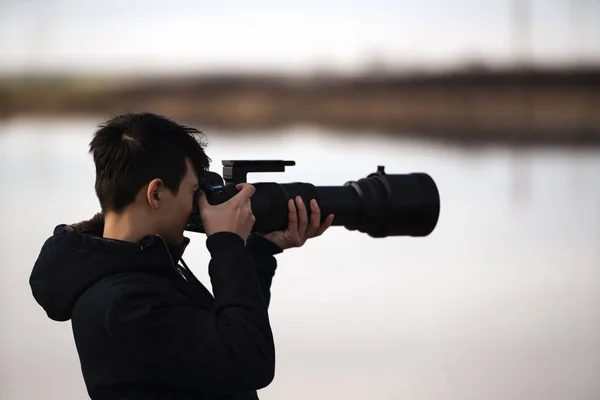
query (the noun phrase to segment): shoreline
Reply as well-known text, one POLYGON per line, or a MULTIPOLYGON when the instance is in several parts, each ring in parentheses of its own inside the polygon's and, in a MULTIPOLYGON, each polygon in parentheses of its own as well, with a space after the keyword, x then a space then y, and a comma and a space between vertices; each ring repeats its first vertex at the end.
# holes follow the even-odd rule
POLYGON ((532 144, 586 146, 600 146, 600 68, 587 71, 527 71, 471 72, 418 76, 379 76, 304 78, 293 79, 274 76, 211 76, 122 80, 103 78, 44 78, 0 79, 0 121, 21 115, 32 115, 62 118, 94 116, 105 118, 125 112, 152 111, 204 130, 216 129, 241 134, 251 131, 275 131, 299 125, 309 125, 351 134, 360 132, 371 131, 396 137, 411 137, 477 145, 490 143, 524 145, 532 144))

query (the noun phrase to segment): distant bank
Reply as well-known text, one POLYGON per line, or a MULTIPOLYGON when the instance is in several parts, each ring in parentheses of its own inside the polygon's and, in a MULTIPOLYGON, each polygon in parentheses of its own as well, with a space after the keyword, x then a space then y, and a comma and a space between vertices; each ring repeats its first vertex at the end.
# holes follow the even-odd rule
POLYGON ((476 71, 424 76, 365 76, 349 78, 330 77, 293 79, 274 76, 210 76, 151 79, 67 78, 32 77, 16 79, 0 79, 0 119, 25 114, 60 116, 101 115, 109 116, 124 112, 149 111, 160 113, 205 130, 215 128, 235 132, 263 130, 271 131, 297 124, 310 124, 349 132, 377 131, 399 136, 414 133, 427 137, 467 143, 515 143, 600 145, 600 68, 582 71, 508 71, 494 72, 476 71))

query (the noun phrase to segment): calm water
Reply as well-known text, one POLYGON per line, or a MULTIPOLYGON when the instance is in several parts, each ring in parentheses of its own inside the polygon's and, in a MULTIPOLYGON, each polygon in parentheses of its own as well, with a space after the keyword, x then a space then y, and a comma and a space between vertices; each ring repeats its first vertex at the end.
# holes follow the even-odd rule
MULTIPOLYGON (((274 383, 262 392, 262 399, 491 399, 600 399, 600 254, 600 151, 490 149, 477 151, 420 142, 392 141, 367 133, 350 139, 311 128, 298 129, 273 137, 248 135, 234 138, 217 131, 208 132, 210 144, 207 150, 219 172, 221 159, 294 159, 298 164, 284 174, 253 175, 249 181, 309 182, 319 185, 334 185, 366 176, 383 163, 389 173, 429 172, 437 182, 443 199, 439 225, 430 237, 376 239, 334 227, 320 239, 279 256, 280 266, 274 281, 271 314, 277 342, 278 364, 274 383)), ((0 220, 5 228, 0 231, 0 316, 3 324, 0 333, 0 399, 87 399, 69 324, 51 322, 33 300, 27 280, 39 248, 56 224, 89 218, 98 208, 93 189, 94 168, 86 149, 96 121, 15 120, 0 125, 0 220)), ((185 259, 202 281, 209 283, 206 268, 209 259, 202 236, 194 233, 185 259)))

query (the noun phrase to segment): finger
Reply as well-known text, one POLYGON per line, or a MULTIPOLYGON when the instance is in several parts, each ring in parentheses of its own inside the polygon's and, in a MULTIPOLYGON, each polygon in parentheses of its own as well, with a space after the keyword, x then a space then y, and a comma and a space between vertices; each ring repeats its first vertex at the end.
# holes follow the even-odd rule
POLYGON ((323 234, 332 224, 334 219, 334 214, 330 214, 321 225, 314 236, 319 236, 323 234))
POLYGON ((309 238, 316 234, 320 226, 320 219, 321 213, 316 200, 312 199, 310 202, 311 214, 310 220, 310 224, 307 231, 307 237, 309 238))
POLYGON ((234 197, 235 198, 239 201, 244 202, 248 200, 252 197, 256 190, 254 186, 246 183, 244 183, 236 185, 236 189, 240 190, 239 191, 234 197))
POLYGON ((199 209, 201 209, 210 206, 210 204, 207 199, 207 197, 203 190, 200 189, 198 192, 197 201, 199 209))
POLYGON ((293 234, 297 234, 298 228, 298 219, 297 212, 294 201, 293 199, 289 199, 288 202, 288 231, 289 231, 293 234))
POLYGON ((307 209, 301 197, 297 195, 296 200, 296 204, 298 212, 298 233, 302 236, 306 234, 308 223, 307 209))

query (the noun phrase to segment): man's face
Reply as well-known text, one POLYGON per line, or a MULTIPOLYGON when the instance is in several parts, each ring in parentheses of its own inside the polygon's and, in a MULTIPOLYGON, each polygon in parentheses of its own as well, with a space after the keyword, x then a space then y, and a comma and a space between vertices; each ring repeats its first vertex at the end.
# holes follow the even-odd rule
POLYGON ((161 197, 161 205, 158 210, 157 221, 157 231, 166 241, 172 244, 178 245, 182 244, 184 237, 184 231, 193 208, 194 199, 194 195, 198 188, 198 178, 190 161, 186 159, 187 170, 186 174, 180 185, 177 195, 174 195, 169 189, 162 190, 161 197))

